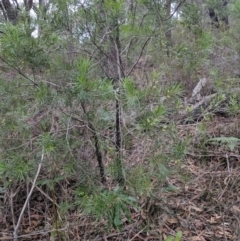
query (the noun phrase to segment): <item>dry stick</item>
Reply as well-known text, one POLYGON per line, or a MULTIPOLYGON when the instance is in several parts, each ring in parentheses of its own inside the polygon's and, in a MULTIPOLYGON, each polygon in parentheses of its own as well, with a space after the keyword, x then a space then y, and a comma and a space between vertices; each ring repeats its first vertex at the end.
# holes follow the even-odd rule
MULTIPOLYGON (((27 209, 28 207, 28 213, 29 225, 31 228, 31 218, 30 214, 31 216, 30 211, 30 203, 29 201, 27 207, 28 205, 27 209)), ((27 192, 27 196, 29 193, 29 183, 27 180, 27 186, 26 184, 27 192)))
POLYGON ((27 206, 31 196, 36 183, 38 177, 42 166, 42 164, 44 157, 44 153, 43 151, 41 158, 41 160, 38 166, 38 169, 33 182, 32 185, 31 189, 29 193, 22 209, 19 217, 18 220, 16 227, 15 226, 13 234, 14 236, 14 241, 17 241, 18 239, 18 230, 20 226, 21 221, 23 217, 24 212, 27 206))
POLYGON ((48 194, 47 194, 42 190, 38 187, 36 185, 36 189, 41 193, 50 201, 55 205, 58 207, 60 206, 55 202, 54 201, 52 198, 50 198, 48 194))
POLYGON ((13 197, 16 195, 17 191, 14 195, 12 192, 12 190, 10 194, 10 199, 11 211, 12 217, 13 227, 15 228, 16 227, 15 224, 15 220, 13 206, 13 197))
POLYGON ((19 185, 16 191, 15 192, 14 194, 11 190, 10 197, 9 196, 10 199, 11 211, 13 224, 14 230, 16 226, 14 214, 13 203, 13 199, 16 195, 18 192, 20 188, 20 185, 19 185))
POLYGON ((137 237, 142 231, 145 231, 143 230, 147 228, 145 226, 143 229, 139 231, 135 236, 134 234, 134 237, 130 239, 130 241, 134 240, 136 236, 137 237))

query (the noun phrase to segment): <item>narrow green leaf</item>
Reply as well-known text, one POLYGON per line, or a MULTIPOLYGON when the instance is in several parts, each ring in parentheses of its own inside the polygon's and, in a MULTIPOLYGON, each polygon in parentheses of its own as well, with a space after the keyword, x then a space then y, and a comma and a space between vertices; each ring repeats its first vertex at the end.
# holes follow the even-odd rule
POLYGON ((172 236, 168 236, 166 240, 164 241, 173 241, 173 237, 172 236))
POLYGON ((182 231, 179 230, 177 233, 174 241, 180 241, 182 236, 182 231))

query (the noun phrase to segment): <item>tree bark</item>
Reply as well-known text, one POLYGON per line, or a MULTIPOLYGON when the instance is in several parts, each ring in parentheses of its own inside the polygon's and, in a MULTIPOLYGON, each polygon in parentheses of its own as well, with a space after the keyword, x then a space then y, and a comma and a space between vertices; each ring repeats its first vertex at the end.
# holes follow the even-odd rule
MULTIPOLYGON (((15 25, 18 23, 19 15, 19 5, 17 0, 13 1, 15 2, 15 4, 10 2, 10 0, 2 0, 0 3, 0 8, 2 11, 6 22, 7 21, 8 21, 15 25)), ((25 10, 28 12, 32 9, 33 5, 33 0, 24 0, 24 2, 25 10)))
POLYGON ((209 12, 209 18, 210 16, 212 26, 219 28, 221 25, 222 23, 225 27, 229 27, 229 20, 227 10, 228 5, 228 1, 226 0, 222 0, 219 4, 212 6, 210 6, 208 10, 209 12))
MULTIPOLYGON (((165 34, 167 41, 167 46, 166 44, 167 52, 167 56, 170 57, 170 49, 172 45, 172 37, 171 24, 168 24, 167 28, 165 32, 165 34)), ((171 8, 172 0, 166 0, 165 7, 164 5, 165 9, 166 15, 168 17, 170 17, 171 13, 171 8)))
MULTIPOLYGON (((119 89, 121 85, 121 82, 125 75, 121 57, 121 47, 119 29, 119 23, 118 14, 114 12, 114 16, 111 16, 110 22, 108 25, 108 27, 103 30, 102 26, 101 29, 103 38, 105 38, 105 42, 109 47, 107 51, 103 53, 105 55, 102 59, 102 65, 105 70, 106 77, 111 79, 113 84, 113 88, 115 89, 116 97, 116 105, 115 109, 116 113, 115 126, 115 137, 116 159, 116 167, 117 169, 116 178, 120 185, 124 183, 124 179, 122 167, 121 146, 122 141, 121 138, 121 108, 119 98, 119 89)), ((101 17, 106 19, 106 14, 104 7, 104 0, 102 0, 100 4, 100 14, 103 16, 101 17)), ((114 4, 117 0, 112 0, 114 4)))
POLYGON ((10 3, 10 0, 2 0, 1 4, 1 8, 6 21, 8 21, 15 25, 16 23, 17 25, 18 17, 18 11, 17 7, 10 3))

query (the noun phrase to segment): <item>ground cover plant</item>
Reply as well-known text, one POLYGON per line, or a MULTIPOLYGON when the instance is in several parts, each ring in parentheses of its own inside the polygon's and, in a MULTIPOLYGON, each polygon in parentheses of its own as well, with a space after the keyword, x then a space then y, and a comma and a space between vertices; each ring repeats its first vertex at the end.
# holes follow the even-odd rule
POLYGON ((236 240, 240 239, 239 210, 239 145, 240 141, 239 120, 239 53, 239 0, 195 2, 186 0, 126 1, 120 0, 78 1, 68 0, 30 1, 14 1, 6 0, 0 2, 1 15, 0 36, 0 230, 0 240, 163 240, 168 241, 191 240, 236 240))

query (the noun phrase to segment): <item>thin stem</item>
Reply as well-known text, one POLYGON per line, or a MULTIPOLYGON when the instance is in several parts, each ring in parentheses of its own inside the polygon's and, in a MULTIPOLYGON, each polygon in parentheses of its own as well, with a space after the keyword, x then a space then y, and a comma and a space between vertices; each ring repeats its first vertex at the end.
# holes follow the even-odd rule
POLYGON ((18 230, 20 226, 21 221, 23 217, 24 211, 25 211, 27 207, 31 196, 36 183, 38 177, 41 170, 42 165, 44 157, 44 153, 43 151, 41 158, 41 160, 38 166, 38 169, 33 182, 32 185, 31 189, 28 195, 23 207, 19 216, 17 224, 15 228, 14 229, 13 236, 14 234, 14 241, 17 241, 18 239, 18 230))
POLYGON ((0 56, 0 59, 10 67, 17 71, 19 74, 28 80, 32 83, 35 85, 33 86, 38 86, 39 88, 39 85, 33 80, 27 76, 23 73, 17 68, 8 63, 5 59, 0 56))

